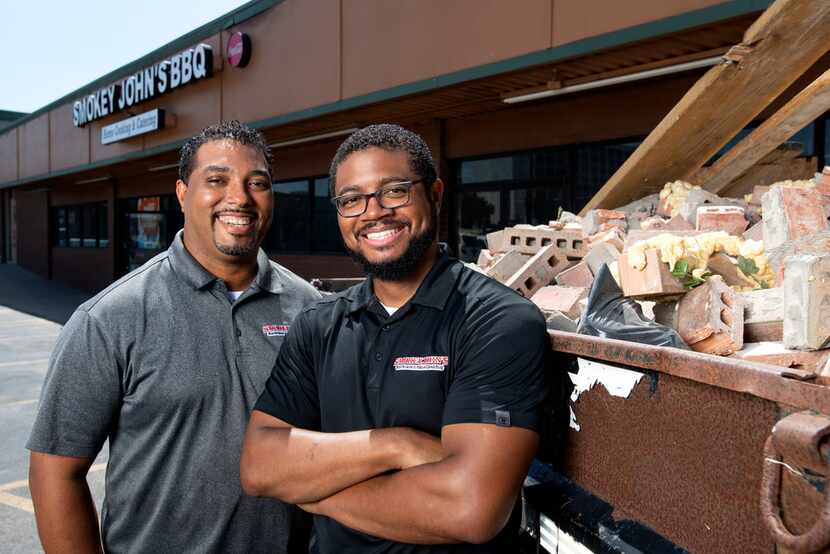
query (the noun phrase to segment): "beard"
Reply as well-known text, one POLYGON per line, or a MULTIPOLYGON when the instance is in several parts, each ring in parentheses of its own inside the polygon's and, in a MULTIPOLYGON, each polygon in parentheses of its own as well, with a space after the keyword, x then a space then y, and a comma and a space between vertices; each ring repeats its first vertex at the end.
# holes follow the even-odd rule
POLYGON ((395 259, 375 263, 369 260, 359 252, 351 249, 347 245, 346 249, 352 259, 361 264, 366 274, 383 281, 398 281, 406 278, 417 270, 431 246, 437 239, 437 210, 433 210, 432 216, 429 224, 423 233, 413 236, 403 254, 395 259))
POLYGON ((231 245, 231 246, 222 244, 215 240, 213 241, 217 250, 226 255, 233 256, 246 256, 258 250, 258 246, 254 240, 246 244, 231 245))

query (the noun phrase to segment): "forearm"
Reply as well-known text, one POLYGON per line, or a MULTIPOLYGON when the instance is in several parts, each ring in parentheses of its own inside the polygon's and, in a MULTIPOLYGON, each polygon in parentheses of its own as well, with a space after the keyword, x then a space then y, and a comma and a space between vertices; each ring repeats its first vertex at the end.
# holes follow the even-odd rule
POLYGON ((402 429, 385 429, 344 433, 322 433, 293 428, 260 427, 248 430, 242 455, 241 468, 243 486, 248 494, 274 497, 290 503, 312 502, 332 495, 345 488, 393 469, 401 468, 400 451, 402 429))
POLYGON ((460 460, 451 457, 436 463, 423 465, 389 475, 380 476, 353 486, 310 506, 302 506, 313 512, 328 516, 349 527, 371 535, 395 541, 419 544, 433 544, 471 542, 486 542, 506 523, 515 502, 515 493, 499 499, 499 491, 488 491, 486 485, 477 484, 477 476, 467 474, 460 460))
POLYGON ((39 536, 46 553, 54 553, 70 552, 83 554, 90 553, 101 553, 102 549, 96 509, 85 476, 65 478, 50 476, 46 478, 30 477, 30 486, 39 536))

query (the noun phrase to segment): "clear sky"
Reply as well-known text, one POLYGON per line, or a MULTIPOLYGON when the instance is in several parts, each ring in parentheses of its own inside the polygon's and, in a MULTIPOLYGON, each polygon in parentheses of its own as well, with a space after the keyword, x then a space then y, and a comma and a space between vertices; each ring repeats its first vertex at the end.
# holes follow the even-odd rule
POLYGON ((0 110, 32 112, 196 28, 246 3, 242 0, 2 0, 0 4, 3 15, 0 19, 0 36, 4 39, 0 50, 0 110))

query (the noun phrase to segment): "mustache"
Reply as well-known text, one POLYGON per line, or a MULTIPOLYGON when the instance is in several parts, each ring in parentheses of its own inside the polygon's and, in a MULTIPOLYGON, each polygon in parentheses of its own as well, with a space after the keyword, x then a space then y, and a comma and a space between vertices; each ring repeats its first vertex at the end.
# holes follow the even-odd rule
POLYGON ((211 214, 214 218, 223 215, 242 215, 249 216, 255 218, 259 217, 255 211, 251 210, 236 208, 224 208, 215 211, 211 214))
POLYGON ((382 219, 370 222, 365 225, 358 230, 357 231, 357 235, 371 230, 376 227, 388 225, 395 225, 406 226, 407 224, 406 222, 391 218, 382 219))

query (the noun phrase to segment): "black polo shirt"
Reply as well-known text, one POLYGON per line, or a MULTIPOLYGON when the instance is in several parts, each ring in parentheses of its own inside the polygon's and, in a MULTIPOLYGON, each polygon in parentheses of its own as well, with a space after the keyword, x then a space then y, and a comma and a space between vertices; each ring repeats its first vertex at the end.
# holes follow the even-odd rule
MULTIPOLYGON (((371 280, 306 308, 294 322, 263 393, 255 407, 296 427, 325 432, 339 432, 405 426, 439 436, 444 425, 463 423, 481 423, 537 429, 540 403, 543 398, 543 360, 548 341, 543 316, 533 304, 491 278, 470 269, 443 253, 412 299, 390 317, 374 295, 371 280)), ((417 546, 390 542, 355 531, 320 515, 314 519, 320 553, 361 552, 502 552, 505 539, 515 544, 515 527, 507 528, 488 545, 455 545, 417 546)))

